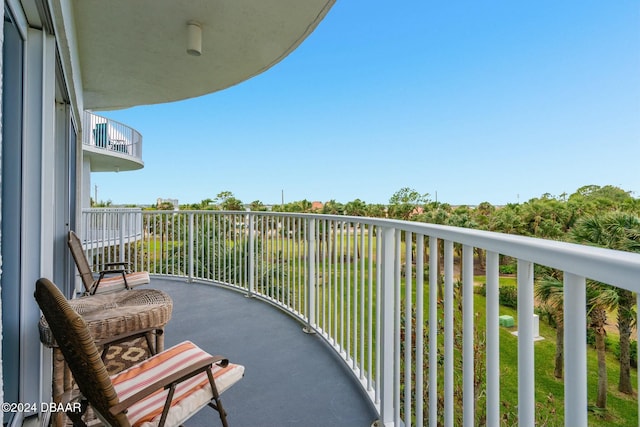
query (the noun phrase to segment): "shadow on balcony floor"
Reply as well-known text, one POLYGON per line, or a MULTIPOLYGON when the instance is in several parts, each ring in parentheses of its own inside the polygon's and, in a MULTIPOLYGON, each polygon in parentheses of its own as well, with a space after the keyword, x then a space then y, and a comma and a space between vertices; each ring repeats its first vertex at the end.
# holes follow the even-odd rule
MULTIPOLYGON (((364 393, 341 360, 318 336, 303 334, 301 323, 260 300, 246 298, 240 293, 216 286, 162 278, 152 278, 152 286, 168 293, 174 300, 173 316, 166 328, 165 346, 169 347, 188 338, 212 354, 221 354, 235 362, 246 366, 245 378, 221 396, 227 413, 230 427, 279 427, 283 426, 320 427, 338 426, 343 427, 369 426, 376 418, 376 414, 364 393)), ((186 423, 187 427, 220 426, 219 416, 213 410, 204 409, 186 423)))

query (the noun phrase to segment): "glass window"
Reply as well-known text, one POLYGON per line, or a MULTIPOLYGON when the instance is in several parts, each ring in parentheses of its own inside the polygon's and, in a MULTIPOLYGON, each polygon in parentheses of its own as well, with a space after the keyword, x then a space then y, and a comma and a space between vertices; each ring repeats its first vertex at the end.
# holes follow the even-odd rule
MULTIPOLYGON (((1 141, 2 155, 1 171, 2 177, 2 220, 1 237, 2 273, 1 290, 3 335, 2 336, 2 353, 4 402, 19 402, 20 342, 20 279, 21 223, 22 174, 23 51, 24 43, 14 22, 8 14, 5 7, 3 35, 4 34, 2 70, 2 137, 1 141)), ((11 422, 7 418, 10 414, 5 413, 4 422, 11 422)))

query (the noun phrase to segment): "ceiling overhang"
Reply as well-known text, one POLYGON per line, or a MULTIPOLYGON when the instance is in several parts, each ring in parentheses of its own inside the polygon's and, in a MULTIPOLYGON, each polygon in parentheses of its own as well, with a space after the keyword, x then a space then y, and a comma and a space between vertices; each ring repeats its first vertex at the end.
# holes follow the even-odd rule
POLYGON ((186 1, 164 0, 79 0, 72 3, 85 110, 102 110, 168 102, 195 97, 228 88, 265 71, 288 55, 314 30, 336 0, 194 0, 186 1), (202 53, 199 57, 187 54, 187 23, 196 20, 202 28, 202 53))

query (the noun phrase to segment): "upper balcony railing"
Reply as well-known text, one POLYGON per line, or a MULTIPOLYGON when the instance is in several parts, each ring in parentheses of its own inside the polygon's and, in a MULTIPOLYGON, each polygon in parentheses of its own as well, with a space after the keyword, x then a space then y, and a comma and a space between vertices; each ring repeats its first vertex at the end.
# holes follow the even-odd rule
POLYGON ((565 425, 587 426, 587 390, 587 340, 586 281, 591 279, 635 292, 640 291, 640 255, 566 243, 468 229, 411 222, 353 217, 278 213, 199 211, 161 212, 141 212, 142 239, 116 250, 106 246, 88 251, 96 262, 107 262, 126 251, 126 257, 138 268, 155 274, 223 284, 269 302, 299 319, 307 331, 323 338, 345 362, 379 412, 381 426, 477 425, 479 412, 485 413, 487 426, 501 426, 501 387, 499 307, 499 259, 505 255, 517 259, 518 325, 517 352, 517 415, 519 426, 536 425, 536 392, 534 334, 534 264, 562 271, 564 286, 565 373, 564 384, 565 425), (474 307, 474 264, 480 263, 486 272, 486 308, 474 307), (477 310, 486 312, 486 325, 475 324, 477 310), (477 339, 476 327, 484 326, 486 340, 477 339), (473 348, 483 345, 486 355, 473 348))
POLYGON ((113 153, 122 154, 134 157, 140 161, 142 158, 142 137, 140 133, 134 129, 126 125, 110 119, 85 111, 83 115, 83 144, 113 153))

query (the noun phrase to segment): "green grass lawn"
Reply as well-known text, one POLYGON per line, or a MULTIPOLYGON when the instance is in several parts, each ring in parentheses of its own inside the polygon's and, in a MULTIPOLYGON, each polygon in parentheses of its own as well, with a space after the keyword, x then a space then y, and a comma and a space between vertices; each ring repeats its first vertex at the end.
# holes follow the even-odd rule
MULTIPOLYGON (((517 284, 517 278, 514 276, 500 276, 499 279, 499 286, 516 286, 517 284)), ((475 276, 474 277, 474 283, 477 285, 486 284, 486 276, 482 275, 477 275, 475 276)))
MULTIPOLYGON (((553 374, 554 366, 556 335, 556 330, 541 320, 540 325, 540 335, 546 339, 535 343, 535 368, 537 412, 549 417, 549 425, 564 425, 564 382, 555 378, 553 374)), ((628 396, 618 392, 617 387, 619 375, 619 363, 613 354, 609 352, 607 356, 608 379, 609 383, 608 407, 606 411, 597 413, 593 411, 589 411, 589 426, 607 426, 616 425, 620 426, 637 425, 638 408, 635 396, 628 396)), ((514 411, 517 403, 517 338, 510 333, 518 328, 501 328, 500 339, 501 383, 501 399, 509 404, 514 411)), ((588 387, 588 405, 593 405, 595 401, 597 384, 597 357, 595 349, 589 347, 587 353, 588 387)), ((508 314, 517 319, 517 312, 513 309, 501 307, 500 314, 508 314)), ((484 306, 485 297, 477 295, 476 302, 479 308, 484 306)), ((637 385, 637 371, 632 369, 632 383, 637 385)))

